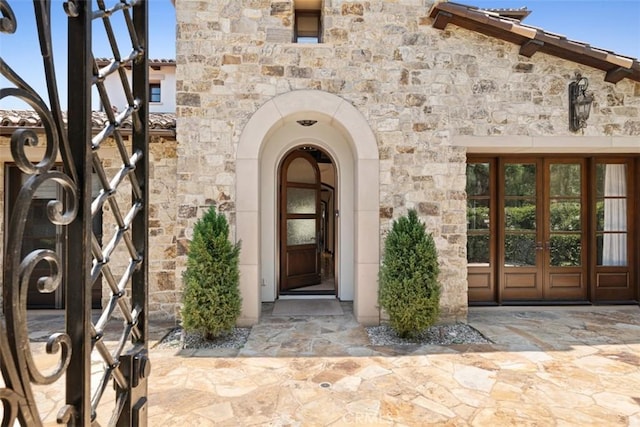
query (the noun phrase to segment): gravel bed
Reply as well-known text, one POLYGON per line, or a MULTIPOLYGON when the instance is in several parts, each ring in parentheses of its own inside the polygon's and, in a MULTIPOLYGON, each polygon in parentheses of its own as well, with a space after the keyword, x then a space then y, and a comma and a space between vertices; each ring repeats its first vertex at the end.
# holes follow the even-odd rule
POLYGON ((365 328, 372 345, 377 346, 408 345, 441 345, 464 344, 489 344, 492 342, 486 338, 478 331, 469 325, 461 323, 455 323, 455 324, 439 325, 432 326, 413 340, 401 338, 397 334, 389 325, 384 325, 365 328))
MULTIPOLYGON (((384 325, 365 328, 372 346, 417 345, 482 344, 492 343, 475 329, 467 324, 455 323, 456 324, 438 325, 432 326, 414 340, 400 338, 389 325, 384 325)), ((201 334, 195 333, 186 333, 180 326, 170 331, 154 348, 201 349, 226 348, 242 348, 247 341, 251 328, 235 328, 229 333, 214 340, 205 340, 201 334)))
POLYGON ((204 349, 223 348, 242 348, 247 341, 251 328, 235 328, 230 332, 213 340, 206 340, 200 333, 189 333, 184 331, 181 327, 177 327, 167 334, 155 348, 204 349))

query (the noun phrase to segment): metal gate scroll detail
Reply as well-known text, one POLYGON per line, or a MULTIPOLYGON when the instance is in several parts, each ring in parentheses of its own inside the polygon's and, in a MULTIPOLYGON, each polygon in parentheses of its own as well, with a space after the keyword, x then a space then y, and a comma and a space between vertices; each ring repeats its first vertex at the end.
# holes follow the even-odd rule
MULTIPOLYGON (((148 0, 70 0, 52 5, 51 0, 33 0, 33 7, 48 93, 40 95, 0 57, 0 72, 12 85, 0 89, 0 99, 17 98, 29 105, 41 119, 42 132, 26 128, 13 131, 10 142, 13 161, 25 178, 8 218, 4 232, 2 312, 0 316, 0 349, 2 426, 36 426, 44 424, 33 386, 48 385, 65 390, 64 404, 57 411, 57 423, 71 425, 112 425, 117 426, 146 425, 148 361, 147 283, 148 279, 148 73, 147 40, 148 0), (45 346, 46 353, 56 355, 57 365, 45 373, 41 372, 32 352, 27 319, 27 288, 37 264, 47 266, 48 276, 36 277, 38 290, 47 293, 64 286, 65 328, 51 336, 45 346), (59 197, 47 204, 47 220, 65 230, 65 244, 63 250, 39 249, 23 254, 23 237, 30 226, 29 215, 37 191, 44 183, 56 185, 59 197), (54 14, 64 14, 68 27, 68 58, 68 98, 66 112, 61 106, 56 77, 50 24, 54 14), (112 53, 110 64, 99 69, 93 54, 97 35, 91 31, 99 25, 104 28, 104 38, 112 53), (113 108, 104 80, 113 73, 126 97, 126 104, 113 108), (100 313, 92 313, 91 288, 98 280, 103 285, 103 307, 100 313), (92 120, 92 93, 97 95, 107 118, 97 130, 92 120), (104 216, 110 230, 99 238, 91 227, 96 216, 104 216), (44 154, 34 159, 31 147, 44 147, 44 154), (131 120, 131 134, 124 135, 122 124, 131 120), (124 28, 124 34, 114 34, 115 27, 124 28), (118 43, 126 37, 126 47, 118 43), (131 79, 127 75, 127 66, 131 69, 131 79)), ((18 25, 10 0, 0 0, 0 30, 4 43, 9 43, 18 25)))

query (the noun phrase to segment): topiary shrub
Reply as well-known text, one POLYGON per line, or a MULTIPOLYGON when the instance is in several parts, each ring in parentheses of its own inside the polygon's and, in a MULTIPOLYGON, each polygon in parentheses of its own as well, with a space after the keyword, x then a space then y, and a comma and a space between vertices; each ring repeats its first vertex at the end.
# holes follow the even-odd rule
POLYGON ((379 304, 389 314, 390 326, 403 338, 414 338, 436 322, 439 315, 440 286, 438 282, 439 268, 435 244, 431 235, 426 233, 424 224, 419 220, 415 210, 410 210, 407 215, 394 222, 385 242, 383 260, 379 276, 379 304))
POLYGON ((215 207, 211 207, 205 215, 195 224, 193 239, 190 244, 186 270, 183 275, 184 290, 183 297, 182 318, 183 328, 188 332, 198 332, 210 340, 232 330, 240 313, 241 307, 241 298, 239 290, 239 261, 240 243, 232 244, 229 240, 228 224, 224 215, 216 213, 215 207))

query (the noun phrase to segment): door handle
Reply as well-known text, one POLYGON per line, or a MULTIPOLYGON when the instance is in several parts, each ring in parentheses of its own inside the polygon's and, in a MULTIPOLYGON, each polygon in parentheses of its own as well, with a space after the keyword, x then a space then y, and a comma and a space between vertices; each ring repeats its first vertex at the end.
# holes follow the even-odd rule
POLYGON ((540 251, 545 250, 549 250, 551 249, 551 245, 550 241, 546 241, 544 244, 544 246, 542 242, 536 242, 535 249, 535 250, 540 251))

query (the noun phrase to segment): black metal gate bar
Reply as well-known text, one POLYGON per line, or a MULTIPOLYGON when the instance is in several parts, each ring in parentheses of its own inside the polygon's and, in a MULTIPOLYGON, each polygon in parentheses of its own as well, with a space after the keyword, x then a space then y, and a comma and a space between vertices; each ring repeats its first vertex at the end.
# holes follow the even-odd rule
MULTIPOLYGON (((17 130, 12 137, 12 154, 17 165, 28 178, 18 196, 8 227, 3 269, 3 315, 0 319, 0 365, 5 385, 0 391, 0 399, 4 406, 3 425, 12 425, 16 419, 23 425, 42 425, 30 384, 52 384, 66 374, 66 404, 58 411, 58 422, 70 425, 94 426, 100 401, 111 380, 115 385, 116 403, 108 425, 146 425, 148 360, 147 290, 148 272, 148 79, 147 41, 148 0, 112 0, 110 9, 104 0, 70 0, 63 3, 68 18, 68 125, 64 124, 58 101, 51 42, 51 0, 33 0, 51 108, 0 58, 0 71, 16 88, 0 88, 0 98, 12 96, 22 99, 34 108, 42 120, 46 138, 46 156, 35 165, 26 156, 24 146, 37 145, 37 135, 31 130, 17 130), (59 366, 48 376, 42 375, 35 366, 29 346, 26 318, 26 291, 33 268, 39 262, 49 263, 50 275, 39 280, 42 291, 54 291, 63 277, 66 288, 66 333, 53 334, 47 345, 47 353, 60 352, 59 366), (48 216, 52 223, 67 227, 67 244, 63 254, 47 250, 36 250, 21 259, 21 244, 31 203, 38 186, 51 179, 65 190, 64 200, 50 202, 48 216), (92 53, 92 20, 102 20, 113 55, 111 65, 99 70, 92 53), (127 104, 117 116, 113 110, 103 81, 109 73, 119 73, 127 104), (104 247, 92 229, 93 220, 100 214, 105 203, 109 205, 115 228, 112 238, 104 247), (91 288, 103 276, 112 295, 94 325, 91 314, 91 288), (109 177, 100 156, 101 144, 110 137, 115 141, 122 165, 114 176, 109 177), (97 89, 108 120, 104 128, 92 139, 91 91, 94 84, 97 89), (125 59, 121 57, 110 19, 116 14, 124 18, 132 49, 125 59), (114 320, 116 309, 124 321, 116 348, 110 348, 103 340, 107 324, 114 320), (99 355, 104 364, 104 373, 92 388, 92 354, 99 355), (128 143, 120 132, 123 121, 132 120, 132 138, 128 143), (111 265, 110 258, 117 252, 130 258, 127 265, 111 265), (64 161, 62 173, 52 169, 58 152, 64 161), (123 210, 122 196, 123 191, 131 193, 131 203, 123 210), (128 81, 124 66, 132 67, 132 86, 128 81), (96 178, 101 191, 94 197, 92 191, 96 178)), ((0 32, 11 33, 15 31, 15 18, 6 0, 0 0, 0 32)))
POLYGON ((68 135, 74 164, 78 175, 79 204, 76 219, 69 225, 67 250, 69 256, 65 265, 66 289, 65 297, 66 317, 66 330, 72 342, 71 362, 66 377, 66 405, 58 415, 59 422, 65 422, 69 425, 91 426, 91 338, 90 334, 91 316, 91 288, 90 275, 92 258, 87 253, 87 249, 91 247, 91 182, 92 168, 90 144, 92 129, 91 116, 92 48, 91 13, 89 5, 84 1, 69 1, 67 5, 68 21, 68 135))

